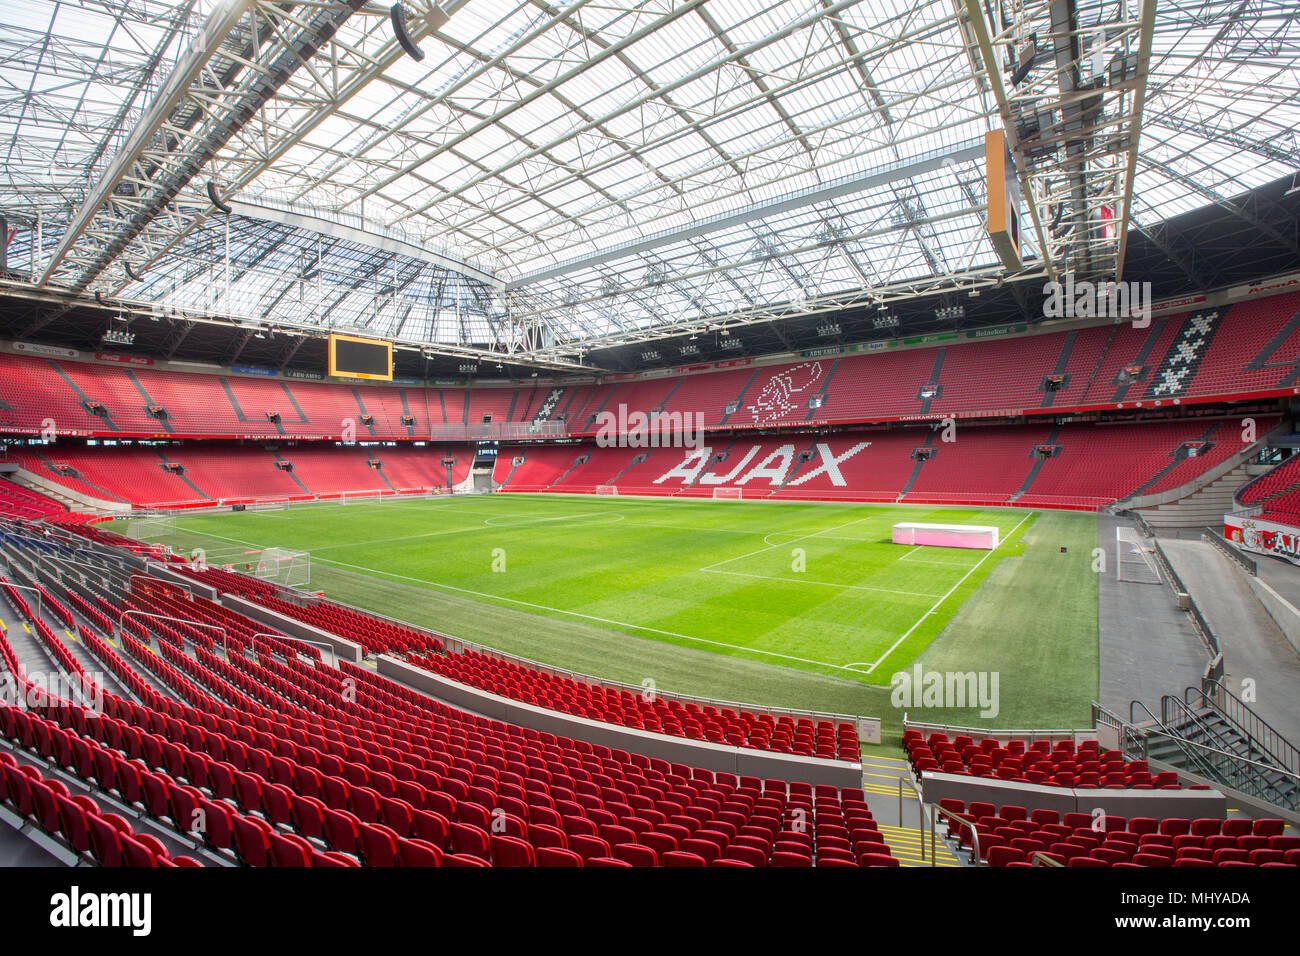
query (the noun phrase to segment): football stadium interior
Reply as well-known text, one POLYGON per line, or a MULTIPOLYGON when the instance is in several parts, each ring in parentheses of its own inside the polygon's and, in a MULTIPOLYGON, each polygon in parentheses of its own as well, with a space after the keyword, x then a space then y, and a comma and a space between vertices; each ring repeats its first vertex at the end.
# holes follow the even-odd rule
POLYGON ((0 864, 30 867, 499 867, 1206 868, 1300 867, 1300 7, 1292 0, 351 0, 0 0, 0 864))

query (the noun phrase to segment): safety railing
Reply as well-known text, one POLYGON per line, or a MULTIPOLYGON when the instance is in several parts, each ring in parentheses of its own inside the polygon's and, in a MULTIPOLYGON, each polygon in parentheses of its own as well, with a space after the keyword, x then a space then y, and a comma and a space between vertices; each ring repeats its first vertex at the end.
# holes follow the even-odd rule
POLYGON ((1218 680, 1203 681, 1201 688, 1189 687, 1184 692, 1184 703, 1190 707, 1198 706, 1193 701, 1199 699, 1203 705, 1210 706, 1246 736, 1262 751, 1266 753, 1284 769, 1294 772, 1300 772, 1300 750, 1241 699, 1230 691, 1218 680))
POLYGON ((982 865, 982 854, 980 850, 978 830, 974 822, 961 815, 940 806, 925 804, 922 794, 910 777, 900 776, 898 780, 898 824, 900 829, 904 826, 903 807, 904 792, 903 787, 905 782, 915 795, 918 803, 918 832, 920 851, 920 857, 923 862, 927 858, 925 849, 927 822, 928 824, 930 851, 929 858, 932 867, 937 865, 937 845, 936 828, 937 819, 941 817, 949 821, 951 831, 953 824, 969 828, 972 842, 972 865, 978 867, 982 865))

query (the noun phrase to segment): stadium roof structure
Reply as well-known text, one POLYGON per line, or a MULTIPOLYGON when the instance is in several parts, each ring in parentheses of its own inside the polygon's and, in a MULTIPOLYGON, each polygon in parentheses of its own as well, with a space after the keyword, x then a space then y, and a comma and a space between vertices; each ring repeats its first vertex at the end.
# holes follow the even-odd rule
MULTIPOLYGON (((1048 276, 1120 277, 1130 234, 1159 244, 1163 222, 1205 206, 1228 208, 1258 226, 1265 219, 1230 198, 1294 174, 1300 165, 1300 7, 1291 0, 665 0, 405 0, 398 6, 354 0, 5 0, 0 26, 0 210, 14 230, 8 273, 35 287, 292 328, 334 328, 373 333, 456 357, 502 356, 551 368, 581 368, 590 351, 1048 276), (986 235, 985 132, 1005 128, 1020 191, 1022 268, 1008 270, 986 235)), ((57 313, 47 309, 21 331, 32 336, 57 313)))

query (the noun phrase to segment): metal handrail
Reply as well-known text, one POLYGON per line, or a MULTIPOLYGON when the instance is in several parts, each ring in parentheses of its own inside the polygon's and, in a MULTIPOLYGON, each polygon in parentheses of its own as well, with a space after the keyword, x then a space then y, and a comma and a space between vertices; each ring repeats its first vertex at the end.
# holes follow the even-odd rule
POLYGON ((1151 735, 1158 734, 1166 737, 1173 741, 1184 754, 1190 764, 1196 765, 1211 775, 1215 773, 1213 766, 1207 763, 1197 754, 1187 749, 1193 743, 1185 738, 1167 732, 1166 725, 1141 701, 1134 700, 1130 704, 1130 724, 1136 725, 1138 723, 1133 717, 1134 707, 1140 707, 1150 719, 1151 723, 1165 729, 1161 731, 1157 731, 1142 727, 1141 734, 1143 759, 1147 759, 1149 751, 1148 742, 1151 735))
POLYGON ((1057 860, 1052 859, 1043 851, 1035 851, 1030 854, 1030 861, 1032 866, 1047 866, 1059 868, 1065 866, 1057 860))
POLYGON ((142 611, 135 609, 126 609, 119 617, 118 627, 120 634, 123 630, 126 617, 133 615, 184 624, 192 626, 217 630, 221 632, 223 637, 223 651, 229 659, 228 644, 228 634, 225 628, 215 625, 192 621, 177 617, 142 611))
POLYGON ((1260 798, 1290 806, 1285 800, 1278 801, 1277 778, 1290 779, 1300 786, 1300 776, 1271 764, 1264 763, 1204 744, 1200 744, 1168 731, 1143 703, 1134 700, 1129 707, 1131 716, 1135 705, 1144 710, 1154 723, 1165 729, 1121 727, 1121 748, 1127 756, 1139 752, 1142 758, 1148 758, 1150 738, 1161 737, 1171 740, 1184 755, 1190 767, 1209 779, 1218 780, 1225 785, 1260 798), (1130 748, 1130 742, 1141 746, 1130 748), (1227 768, 1235 768, 1235 775, 1227 768))
POLYGON ((1202 699, 1212 706, 1253 740, 1261 743, 1261 748, 1288 770, 1300 770, 1300 751, 1294 745, 1248 705, 1229 690, 1218 679, 1205 682, 1201 688, 1189 687, 1184 691, 1184 702, 1190 707, 1187 695, 1198 692, 1202 699), (1287 756, 1282 756, 1270 746, 1263 745, 1263 741, 1273 741, 1284 746, 1282 752, 1287 756), (1237 713, 1230 713, 1234 709, 1247 717, 1249 723, 1243 723, 1237 713), (1262 735, 1254 731, 1254 727, 1262 728, 1266 733, 1262 735), (1207 687, 1216 697, 1206 693, 1207 687), (1221 694, 1224 702, 1220 702, 1217 696, 1221 694))
POLYGON ((1259 762, 1242 756, 1183 739, 1163 731, 1149 730, 1145 733, 1154 736, 1167 737, 1192 747, 1220 756, 1228 758, 1233 761, 1246 764, 1264 771, 1294 780, 1300 786, 1300 775, 1273 765, 1259 762))
POLYGON ((898 786, 898 824, 901 829, 903 825, 903 785, 905 781, 915 794, 920 804, 924 806, 922 794, 910 776, 900 776, 897 778, 898 786))
POLYGON ((943 724, 911 720, 904 715, 903 727, 904 731, 911 729, 937 731, 947 734, 967 734, 974 737, 1009 738, 1019 739, 1026 738, 1031 743, 1041 740, 1069 739, 1076 744, 1096 737, 1095 728, 1085 729, 1008 729, 991 730, 986 728, 943 724))
MULTIPOLYGON (((1187 722, 1199 730, 1205 739, 1214 742, 1222 752, 1227 752, 1228 741, 1224 739, 1223 735, 1209 725, 1190 707, 1178 698, 1167 695, 1161 697, 1161 726, 1167 728, 1178 722, 1187 722)), ((1187 739, 1187 744, 1196 744, 1193 740, 1187 739)), ((1214 769, 1207 764, 1207 769, 1214 769)))
POLYGON ((973 859, 973 866, 980 867, 981 861, 978 832, 975 822, 936 804, 927 806, 920 791, 910 776, 898 776, 898 811, 899 829, 903 827, 903 783, 906 782, 918 798, 918 830, 921 860, 925 861, 925 829, 928 821, 930 836, 930 859, 932 867, 937 865, 936 846, 936 816, 940 815, 969 827, 971 832, 973 859))
MULTIPOLYGON (((963 825, 968 826, 971 834, 973 858, 972 866, 976 868, 983 866, 978 833, 978 827, 975 821, 969 820, 953 811, 948 810, 936 804, 931 807, 935 815, 958 821, 963 825)), ((931 816, 931 866, 937 866, 935 852, 935 830, 936 818, 931 816)))
POLYGON ((32 586, 16 584, 6 580, 3 585, 20 590, 27 590, 35 592, 37 596, 37 600, 36 619, 42 618, 42 593, 40 589, 32 586))
POLYGON ((336 648, 332 645, 326 642, 316 641, 290 635, 272 634, 265 632, 258 632, 252 636, 273 637, 278 640, 283 640, 296 641, 325 649, 329 651, 331 655, 331 666, 338 669, 338 653, 336 648))

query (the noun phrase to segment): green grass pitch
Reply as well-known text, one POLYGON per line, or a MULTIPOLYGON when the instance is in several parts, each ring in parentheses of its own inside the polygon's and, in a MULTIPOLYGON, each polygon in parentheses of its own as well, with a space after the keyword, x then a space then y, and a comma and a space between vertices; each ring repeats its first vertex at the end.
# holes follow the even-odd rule
MULTIPOLYGON (((184 552, 203 546, 211 563, 238 562, 246 551, 275 546, 311 552, 312 585, 330 596, 546 663, 636 683, 651 678, 663 689, 759 703, 882 716, 891 730, 901 716, 890 703, 889 678, 919 660, 928 670, 999 670, 1002 703, 990 726, 1080 726, 1096 693, 1096 578, 1090 564, 1097 537, 1095 516, 1018 510, 572 496, 497 495, 296 506, 288 510, 187 516, 177 519, 177 534, 158 539, 184 552), (1003 541, 996 551, 898 546, 890 541, 892 524, 905 520, 997 525, 1003 541)), ((911 715, 951 723, 980 723, 976 711, 949 709, 911 715)))

